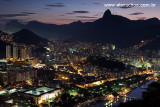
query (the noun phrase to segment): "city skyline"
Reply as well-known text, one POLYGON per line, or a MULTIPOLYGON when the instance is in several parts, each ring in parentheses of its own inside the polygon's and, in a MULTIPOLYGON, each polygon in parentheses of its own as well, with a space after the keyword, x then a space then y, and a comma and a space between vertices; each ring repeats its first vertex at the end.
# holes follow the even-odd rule
POLYGON ((141 19, 144 20, 150 18, 156 17, 160 19, 159 11, 160 7, 160 3, 159 2, 155 0, 149 1, 145 0, 141 1, 135 0, 127 0, 129 1, 123 0, 113 0, 115 1, 107 0, 98 0, 100 1, 94 0, 67 0, 69 1, 61 0, 33 0, 26 0, 28 1, 20 0, 2 0, 0 1, 1 5, 0 24, 4 24, 3 25, 7 22, 11 20, 18 20, 21 22, 25 23, 29 21, 36 20, 44 23, 57 24, 59 24, 57 25, 72 23, 70 22, 81 20, 79 21, 86 22, 91 22, 96 20, 102 17, 105 10, 109 8, 112 12, 114 14, 121 15, 128 18, 132 20, 137 20, 141 19), (104 4, 119 4, 117 3, 126 4, 131 4, 129 3, 138 4, 150 4, 152 3, 157 5, 154 7, 130 7, 132 8, 105 7, 104 4))

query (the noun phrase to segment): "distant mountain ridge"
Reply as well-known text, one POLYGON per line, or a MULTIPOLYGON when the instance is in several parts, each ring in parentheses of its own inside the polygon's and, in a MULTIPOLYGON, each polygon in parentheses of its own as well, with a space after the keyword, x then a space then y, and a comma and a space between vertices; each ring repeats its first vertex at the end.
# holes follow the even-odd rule
POLYGON ((13 33, 18 31, 17 30, 23 29, 25 28, 30 30, 36 34, 39 35, 44 38, 56 38, 54 37, 63 38, 67 38, 70 40, 94 41, 102 42, 106 42, 114 44, 118 47, 124 48, 129 47, 135 44, 144 39, 152 38, 156 36, 156 35, 160 35, 160 22, 158 18, 152 18, 145 20, 131 20, 122 16, 116 15, 111 14, 111 10, 106 10, 102 18, 95 20, 97 21, 83 23, 80 21, 74 22, 69 24, 63 25, 47 24, 36 21, 32 21, 27 23, 26 25, 22 24, 17 21, 12 21, 7 23, 5 29, 6 33, 7 32, 13 33))

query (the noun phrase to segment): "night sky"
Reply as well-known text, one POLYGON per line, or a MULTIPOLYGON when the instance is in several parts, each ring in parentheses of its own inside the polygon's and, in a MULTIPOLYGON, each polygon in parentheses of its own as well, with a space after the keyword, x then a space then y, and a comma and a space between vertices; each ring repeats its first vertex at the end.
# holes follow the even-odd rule
POLYGON ((104 4, 111 3, 116 3, 114 4, 121 3, 146 3, 144 4, 152 3, 156 4, 156 7, 152 8, 151 7, 147 8, 134 7, 130 8, 119 8, 115 7, 113 8, 109 8, 114 14, 121 15, 133 20, 141 19, 145 19, 149 18, 156 17, 160 19, 160 0, 0 0, 0 24, 4 24, 8 21, 12 20, 13 19, 19 20, 21 22, 25 23, 29 21, 35 20, 46 23, 59 24, 66 24, 70 23, 74 21, 80 20, 84 22, 93 21, 101 17, 106 9, 107 9, 104 5, 104 4))

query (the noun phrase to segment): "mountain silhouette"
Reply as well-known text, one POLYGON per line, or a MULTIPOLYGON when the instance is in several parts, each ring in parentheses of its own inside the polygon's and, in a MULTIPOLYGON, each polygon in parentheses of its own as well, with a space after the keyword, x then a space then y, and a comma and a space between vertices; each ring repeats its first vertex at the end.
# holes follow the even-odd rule
POLYGON ((44 38, 61 38, 71 40, 89 41, 106 42, 114 44, 118 47, 123 48, 129 47, 143 40, 155 37, 156 35, 160 35, 160 29, 159 31, 160 26, 160 22, 158 18, 152 18, 145 20, 131 20, 125 17, 118 15, 113 15, 110 10, 106 10, 102 18, 95 20, 97 21, 83 23, 80 21, 74 22, 69 24, 63 25, 47 24, 36 21, 32 21, 27 23, 28 24, 22 24, 16 21, 11 22, 13 21, 7 23, 5 29, 6 32, 16 32, 21 29, 25 28, 30 30, 36 34, 44 38))
POLYGON ((23 29, 11 35, 15 35, 13 37, 13 41, 17 43, 21 43, 29 45, 34 45, 38 46, 39 45, 46 44, 48 40, 40 37, 39 36, 35 34, 31 31, 27 29, 23 29))
POLYGON ((145 45, 138 50, 146 51, 144 50, 149 50, 153 51, 154 50, 160 50, 160 36, 155 37, 157 38, 153 38, 155 39, 151 42, 145 45))
POLYGON ((19 22, 17 21, 19 20, 13 20, 9 22, 8 22, 5 27, 5 33, 6 31, 9 35, 10 34, 14 33, 24 28, 25 26, 19 22))

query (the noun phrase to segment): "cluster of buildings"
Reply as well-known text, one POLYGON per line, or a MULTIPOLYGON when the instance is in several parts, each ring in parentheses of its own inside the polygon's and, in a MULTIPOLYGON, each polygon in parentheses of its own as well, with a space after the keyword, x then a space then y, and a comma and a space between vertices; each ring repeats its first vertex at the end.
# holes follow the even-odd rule
POLYGON ((39 105, 47 101, 53 102, 54 99, 60 94, 61 94, 62 90, 60 87, 59 82, 52 80, 54 81, 46 81, 45 84, 41 85, 41 79, 38 75, 38 69, 36 69, 30 66, 31 65, 23 61, 20 61, 10 62, 6 60, 0 60, 0 95, 7 94, 11 95, 12 97, 12 93, 16 93, 18 96, 12 99, 9 99, 13 97, 6 98, 9 100, 13 100, 12 101, 13 106, 17 100, 21 101, 22 99, 24 103, 35 105, 39 105), (38 82, 35 86, 36 81, 38 82))
POLYGON ((106 44, 104 45, 101 43, 84 42, 77 41, 71 42, 57 41, 54 41, 50 42, 48 46, 49 46, 48 48, 49 52, 47 53, 48 57, 50 60, 51 61, 55 63, 78 63, 76 62, 81 61, 89 56, 96 56, 100 55, 99 56, 103 55, 103 56, 107 55, 105 53, 110 51, 115 50, 115 45, 106 44))
POLYGON ((0 96, 3 96, 7 98, 3 100, 5 100, 7 104, 12 104, 9 106, 14 106, 18 101, 22 101, 23 99, 24 104, 28 104, 33 106, 36 105, 40 106, 39 105, 47 101, 51 102, 61 93, 62 89, 60 88, 60 84, 61 82, 54 80, 54 75, 49 75, 51 76, 50 80, 46 80, 48 76, 47 72, 45 76, 42 74, 46 72, 42 70, 43 73, 38 72, 40 67, 46 67, 47 63, 51 59, 49 55, 45 51, 41 53, 38 49, 40 47, 33 45, 28 45, 21 43, 15 43, 13 40, 13 35, 0 34, 0 39, 10 44, 11 45, 6 45, 6 56, 4 59, 0 60, 0 96), (31 102, 31 99, 33 99, 33 102, 31 102), (19 95, 15 97, 14 95, 19 95), (19 99, 17 101, 17 98, 21 98, 19 99), (11 94, 16 93, 13 95, 11 94))
POLYGON ((5 85, 8 84, 12 84, 16 82, 23 81, 29 82, 32 83, 35 77, 36 79, 37 77, 37 70, 29 67, 26 67, 29 65, 25 65, 25 67, 22 67, 24 63, 19 62, 21 63, 21 65, 17 65, 14 63, 8 63, 7 60, 0 60, 0 78, 1 82, 5 85))
POLYGON ((30 56, 31 52, 32 51, 25 47, 20 47, 14 46, 13 48, 9 45, 7 46, 6 47, 6 57, 7 59, 11 59, 11 57, 13 61, 19 60, 23 61, 27 60, 25 59, 30 56))
POLYGON ((58 96, 61 92, 62 90, 59 88, 57 88, 53 89, 55 88, 45 87, 40 87, 36 88, 33 88, 33 89, 22 92, 21 95, 27 99, 28 98, 33 98, 34 102, 35 100, 36 105, 38 105, 48 100, 53 99, 58 96))
POLYGON ((106 80, 110 81, 118 79, 126 78, 130 77, 134 75, 139 75, 148 73, 159 70, 158 66, 154 66, 160 64, 159 61, 160 52, 158 51, 154 51, 150 52, 146 51, 147 52, 140 51, 137 49, 152 41, 141 41, 141 44, 137 45, 136 44, 133 48, 125 49, 119 49, 115 47, 117 46, 110 44, 99 43, 93 42, 85 42, 75 41, 71 42, 59 41, 51 41, 46 49, 49 51, 46 54, 48 61, 49 62, 53 64, 56 71, 57 71, 57 75, 61 75, 56 79, 63 81, 63 80, 77 85, 83 84, 83 86, 94 86, 97 84, 93 85, 89 85, 89 84, 93 84, 97 81, 106 80), (111 70, 103 68, 100 69, 100 68, 94 65, 82 65, 82 63, 90 56, 101 56, 106 58, 109 60, 113 60, 122 62, 126 65, 126 69, 124 70, 114 69, 116 70, 111 70), (88 81, 88 79, 85 80, 81 78, 91 78, 94 77, 94 79, 90 79, 93 81, 88 81), (72 68, 73 69, 68 69, 68 68, 72 68), (141 68, 143 69, 138 69, 141 68), (74 82, 77 81, 79 82, 74 82))
POLYGON ((23 81, 29 82, 32 83, 35 77, 36 79, 37 75, 37 71, 35 70, 28 70, 18 71, 15 70, 11 71, 0 71, 0 79, 3 84, 10 84, 8 83, 12 84, 16 82, 23 81))
POLYGON ((2 41, 11 42, 9 43, 13 42, 13 35, 5 34, 7 33, 0 32, 0 38, 2 41))
POLYGON ((109 81, 131 77, 134 75, 137 75, 136 68, 132 66, 127 68, 123 70, 117 69, 111 70, 104 68, 100 68, 96 66, 90 65, 78 66, 77 64, 76 67, 73 63, 72 65, 66 64, 55 64, 54 67, 56 72, 57 78, 54 79, 58 80, 63 81, 63 82, 71 84, 70 83, 77 85, 77 86, 82 88, 93 87, 97 85, 103 84, 104 82, 109 81))
MULTIPOLYGON (((60 41, 50 41, 48 46, 44 47, 47 51, 39 58, 34 58, 31 51, 31 48, 26 46, 13 46, 6 45, 6 60, 0 60, 0 80, 4 85, 9 84, 13 84, 17 82, 24 81, 34 88, 26 89, 19 94, 27 98, 33 98, 37 105, 42 103, 48 100, 52 99, 52 100, 62 92, 62 89, 56 84, 73 84, 79 87, 84 88, 92 87, 103 84, 107 81, 111 81, 130 77, 134 75, 139 75, 148 73, 154 71, 159 70, 160 58, 159 60, 160 51, 150 52, 145 53, 136 49, 143 44, 135 46, 135 48, 125 49, 118 49, 115 45, 109 44, 100 43, 92 42, 84 42, 76 41, 72 42, 60 41), (126 66, 126 68, 122 70, 120 69, 113 69, 101 68, 95 65, 87 64, 83 63, 91 56, 99 56, 107 58, 105 59, 123 62, 126 66), (38 82, 38 86, 33 85, 36 79, 38 82), (38 76, 39 73, 42 76, 38 76), (138 68, 142 68, 141 70, 138 68)), ((144 44, 146 43, 141 42, 144 44)))

